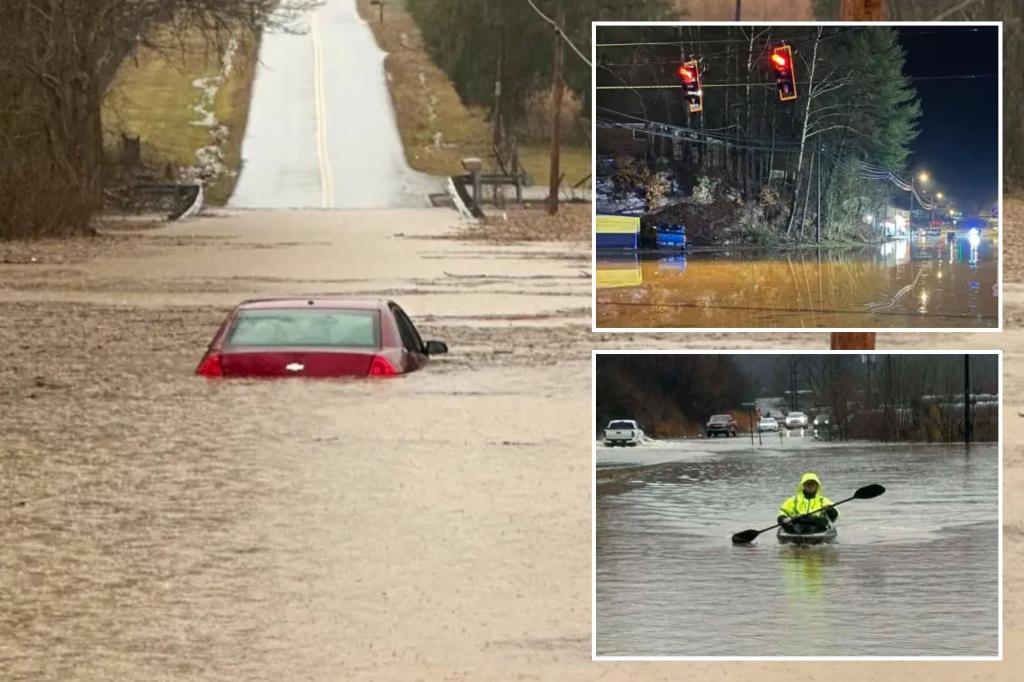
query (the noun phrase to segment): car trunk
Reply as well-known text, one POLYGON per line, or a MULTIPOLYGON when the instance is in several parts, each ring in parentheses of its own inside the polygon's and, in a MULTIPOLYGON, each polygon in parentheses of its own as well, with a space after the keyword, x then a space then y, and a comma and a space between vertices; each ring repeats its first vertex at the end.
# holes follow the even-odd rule
POLYGON ((348 350, 298 349, 288 351, 249 349, 243 351, 226 349, 221 357, 224 377, 316 377, 361 376, 367 375, 375 353, 371 350, 346 349, 348 350))

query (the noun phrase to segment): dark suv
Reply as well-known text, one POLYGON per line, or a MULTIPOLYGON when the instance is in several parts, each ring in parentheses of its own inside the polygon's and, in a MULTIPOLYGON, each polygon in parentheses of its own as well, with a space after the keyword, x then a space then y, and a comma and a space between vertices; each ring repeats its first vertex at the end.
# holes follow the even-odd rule
POLYGON ((706 425, 706 433, 707 437, 716 436, 723 434, 728 437, 732 436, 734 437, 738 435, 738 423, 729 415, 722 414, 718 415, 713 415, 708 421, 706 425))

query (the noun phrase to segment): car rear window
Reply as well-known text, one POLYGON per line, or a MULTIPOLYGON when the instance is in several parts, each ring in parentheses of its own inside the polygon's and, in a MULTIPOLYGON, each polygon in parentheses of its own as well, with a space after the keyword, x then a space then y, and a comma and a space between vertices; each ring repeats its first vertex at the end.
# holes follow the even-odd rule
POLYGON ((261 309, 240 311, 226 339, 225 346, 230 347, 265 346, 306 347, 380 348, 379 314, 372 310, 309 310, 261 309))
POLYGON ((727 415, 715 415, 710 418, 709 423, 727 423, 730 421, 730 417, 727 415))
POLYGON ((633 429, 634 427, 632 423, 623 421, 616 421, 610 423, 608 427, 610 429, 633 429))

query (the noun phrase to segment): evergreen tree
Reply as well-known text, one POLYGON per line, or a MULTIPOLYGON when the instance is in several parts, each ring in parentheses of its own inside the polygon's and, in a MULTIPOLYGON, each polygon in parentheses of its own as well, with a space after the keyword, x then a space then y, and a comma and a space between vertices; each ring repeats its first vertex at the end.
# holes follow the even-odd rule
MULTIPOLYGON (((525 0, 475 0, 471 2, 453 2, 449 0, 407 0, 407 7, 419 26, 432 57, 453 82, 465 104, 484 106, 491 110, 495 103, 494 84, 500 70, 502 85, 502 113, 507 125, 513 125, 522 117, 531 96, 552 85, 554 30, 525 0)), ((534 0, 534 5, 552 20, 563 13, 565 34, 589 61, 591 52, 591 22, 599 20, 659 20, 679 17, 670 0, 534 0)), ((584 111, 590 111, 591 68, 567 46, 565 52, 565 79, 567 86, 584 105, 584 111)))

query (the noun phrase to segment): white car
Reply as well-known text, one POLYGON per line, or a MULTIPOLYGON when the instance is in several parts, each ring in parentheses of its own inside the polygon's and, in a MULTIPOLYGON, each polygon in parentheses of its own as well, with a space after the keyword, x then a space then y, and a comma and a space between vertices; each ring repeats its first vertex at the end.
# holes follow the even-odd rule
POLYGON ((641 443, 644 438, 644 433, 636 421, 632 420, 614 420, 609 423, 604 432, 604 436, 605 444, 611 447, 618 446, 628 446, 632 447, 641 443))
POLYGON ((787 414, 785 418, 785 426, 789 429, 799 428, 803 429, 808 427, 809 420, 806 414, 801 412, 795 412, 795 411, 787 414))
POLYGON ((762 417, 758 423, 758 432, 779 432, 779 424, 776 419, 769 417, 762 417))

